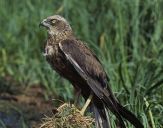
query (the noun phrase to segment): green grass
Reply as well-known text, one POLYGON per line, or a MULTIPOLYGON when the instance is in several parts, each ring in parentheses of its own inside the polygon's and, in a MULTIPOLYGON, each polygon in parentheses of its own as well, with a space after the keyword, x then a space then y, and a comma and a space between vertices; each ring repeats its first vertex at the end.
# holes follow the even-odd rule
POLYGON ((56 73, 52 71, 42 55, 42 50, 43 43, 46 37, 46 32, 38 27, 39 22, 44 18, 50 15, 57 14, 63 15, 70 23, 77 37, 85 41, 96 53, 103 64, 110 78, 111 87, 123 105, 126 105, 127 108, 135 113, 141 120, 146 128, 150 126, 153 128, 158 128, 163 126, 163 99, 162 101, 163 93, 163 15, 162 0, 146 0, 142 1, 138 0, 105 0, 101 1, 97 0, 86 0, 80 1, 70 0, 54 1, 28 0, 24 1, 16 0, 1 0, 0 3, 0 70, 0 77, 3 78, 9 76, 20 84, 20 86, 30 86, 36 84, 40 84, 46 87, 47 93, 62 97, 66 100, 73 99, 72 88, 68 82, 60 78, 56 73))

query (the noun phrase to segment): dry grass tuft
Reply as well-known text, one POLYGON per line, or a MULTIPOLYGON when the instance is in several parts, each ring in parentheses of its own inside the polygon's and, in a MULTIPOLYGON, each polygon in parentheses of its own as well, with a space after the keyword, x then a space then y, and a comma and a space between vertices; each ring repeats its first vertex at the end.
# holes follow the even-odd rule
POLYGON ((94 119, 89 116, 82 116, 77 108, 73 105, 65 103, 66 104, 61 105, 56 111, 57 111, 52 117, 48 117, 44 118, 43 122, 39 128, 89 128, 93 127, 94 121, 94 119))

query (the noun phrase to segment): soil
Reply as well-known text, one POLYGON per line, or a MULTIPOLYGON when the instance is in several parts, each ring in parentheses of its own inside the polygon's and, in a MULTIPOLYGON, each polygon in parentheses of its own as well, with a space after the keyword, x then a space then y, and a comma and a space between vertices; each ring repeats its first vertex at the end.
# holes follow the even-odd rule
MULTIPOLYGON (((0 89, 0 121, 3 121, 4 125, 9 125, 10 128, 20 128, 23 126, 17 126, 13 124, 7 124, 9 123, 4 121, 8 120, 6 121, 11 120, 10 122, 19 122, 17 121, 11 121, 13 120, 11 115, 14 115, 12 114, 7 115, 7 111, 9 111, 13 108, 17 108, 13 110, 19 110, 16 112, 11 112, 16 114, 13 116, 16 117, 17 117, 17 115, 16 113, 19 113, 24 120, 27 127, 32 128, 36 128, 40 122, 42 118, 46 115, 50 116, 52 114, 51 110, 53 109, 52 101, 45 100, 45 93, 46 95, 45 89, 40 86, 36 85, 35 85, 27 88, 25 88, 18 86, 11 87, 7 89, 0 89), (8 109, 6 111, 6 105, 8 109), (3 108, 2 106, 3 104, 3 108), (13 107, 10 107, 11 106, 13 107), (3 109, 5 110, 2 110, 3 109)), ((16 118, 20 121, 20 118, 18 115, 19 118, 16 118)), ((14 119, 15 120, 15 118, 14 119)))

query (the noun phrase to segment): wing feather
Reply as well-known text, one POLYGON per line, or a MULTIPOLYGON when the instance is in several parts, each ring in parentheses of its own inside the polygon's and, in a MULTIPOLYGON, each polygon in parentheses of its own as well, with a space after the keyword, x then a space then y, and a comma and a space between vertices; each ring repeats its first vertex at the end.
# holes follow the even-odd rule
POLYGON ((66 57, 68 61, 72 64, 75 69, 80 75, 88 84, 92 91, 101 99, 103 98, 103 86, 101 84, 99 80, 100 78, 102 73, 104 72, 102 68, 100 63, 96 59, 90 51, 84 45, 80 45, 80 42, 75 42, 71 40, 67 40, 59 43, 59 47, 66 57), (82 47, 82 51, 81 49, 82 47))

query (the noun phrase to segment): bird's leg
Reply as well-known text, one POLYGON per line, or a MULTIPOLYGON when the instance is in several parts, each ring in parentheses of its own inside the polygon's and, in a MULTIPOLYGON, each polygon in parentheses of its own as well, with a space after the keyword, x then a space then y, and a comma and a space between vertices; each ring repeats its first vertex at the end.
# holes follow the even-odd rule
POLYGON ((81 115, 85 115, 84 114, 91 101, 93 97, 93 94, 91 93, 88 98, 81 111, 80 112, 81 115))
POLYGON ((81 92, 80 88, 79 90, 76 90, 75 92, 75 96, 74 105, 77 106, 80 96, 81 92))

